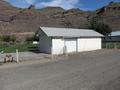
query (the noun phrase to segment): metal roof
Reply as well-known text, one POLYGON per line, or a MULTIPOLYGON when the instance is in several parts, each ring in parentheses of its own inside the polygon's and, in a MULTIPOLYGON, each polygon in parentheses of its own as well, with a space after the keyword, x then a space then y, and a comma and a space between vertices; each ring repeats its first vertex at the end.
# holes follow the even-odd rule
POLYGON ((120 36, 120 31, 115 31, 111 33, 111 36, 120 36))
POLYGON ((55 28, 51 27, 40 27, 40 28, 47 36, 52 37, 102 37, 103 35, 93 30, 87 29, 79 29, 65 28, 57 28, 53 27, 55 28))

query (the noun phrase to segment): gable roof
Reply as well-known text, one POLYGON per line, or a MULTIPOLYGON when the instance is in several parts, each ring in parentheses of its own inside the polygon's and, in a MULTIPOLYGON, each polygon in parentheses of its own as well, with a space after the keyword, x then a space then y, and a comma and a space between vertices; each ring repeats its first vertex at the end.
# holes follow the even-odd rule
POLYGON ((102 37, 103 35, 93 30, 87 29, 79 29, 65 28, 60 28, 46 27, 40 27, 41 30, 49 37, 102 37))

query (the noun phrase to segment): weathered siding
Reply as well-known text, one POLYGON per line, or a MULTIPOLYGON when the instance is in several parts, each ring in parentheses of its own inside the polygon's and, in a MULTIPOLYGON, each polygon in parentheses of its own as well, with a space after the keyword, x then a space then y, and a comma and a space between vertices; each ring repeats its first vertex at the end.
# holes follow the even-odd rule
POLYGON ((39 51, 42 52, 47 53, 51 53, 52 41, 50 37, 46 37, 48 36, 43 32, 41 30, 41 33, 39 37, 39 51))

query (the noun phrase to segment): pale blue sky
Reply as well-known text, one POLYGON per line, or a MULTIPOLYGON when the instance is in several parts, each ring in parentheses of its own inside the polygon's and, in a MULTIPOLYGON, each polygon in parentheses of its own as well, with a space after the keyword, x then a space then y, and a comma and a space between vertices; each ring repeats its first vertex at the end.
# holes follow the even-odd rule
POLYGON ((37 9, 38 8, 42 8, 48 6, 57 6, 61 7, 65 9, 75 8, 79 8, 83 10, 95 10, 106 5, 110 2, 112 1, 116 2, 120 2, 120 0, 7 0, 8 2, 14 6, 22 8, 25 8, 29 6, 29 5, 34 3, 37 9))

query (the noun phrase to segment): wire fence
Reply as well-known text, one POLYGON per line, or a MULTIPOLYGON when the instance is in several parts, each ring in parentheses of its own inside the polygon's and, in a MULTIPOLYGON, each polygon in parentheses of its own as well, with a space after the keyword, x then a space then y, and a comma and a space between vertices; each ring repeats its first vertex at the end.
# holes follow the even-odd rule
POLYGON ((120 49, 120 42, 103 42, 102 44, 102 48, 105 49, 120 49))

